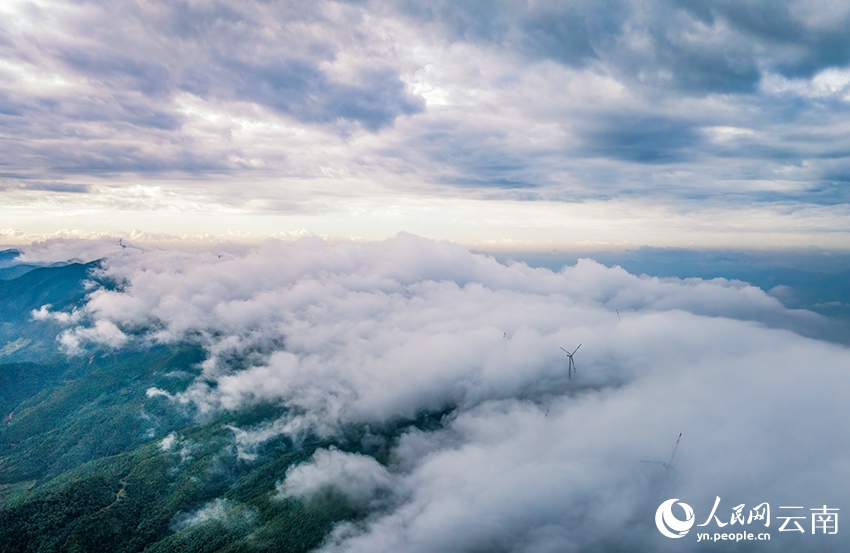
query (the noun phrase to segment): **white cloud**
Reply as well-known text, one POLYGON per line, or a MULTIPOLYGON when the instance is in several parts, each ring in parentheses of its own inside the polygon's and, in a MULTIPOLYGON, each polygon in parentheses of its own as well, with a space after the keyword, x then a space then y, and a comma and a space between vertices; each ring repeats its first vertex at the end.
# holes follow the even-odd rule
POLYGON ((406 235, 379 244, 330 246, 314 238, 291 243, 268 243, 242 257, 221 261, 214 255, 153 251, 143 256, 117 256, 106 260, 104 274, 128 283, 121 290, 92 292, 84 310, 96 325, 69 329, 62 338, 72 350, 87 340, 119 345, 126 339, 120 329, 145 329, 152 338, 166 342, 201 336, 211 356, 204 364, 204 377, 218 380, 215 391, 200 382, 181 396, 210 408, 234 408, 259 400, 281 400, 327 422, 380 420, 393 415, 412 416, 417 410, 460 401, 474 403, 491 397, 511 397, 521 390, 560 381, 563 360, 558 346, 587 342, 578 365, 600 363, 607 374, 592 376, 597 384, 632 375, 622 352, 605 364, 600 350, 640 333, 642 326, 681 317, 686 325, 696 316, 725 317, 793 327, 821 323, 817 314, 787 311, 775 298, 741 282, 642 278, 586 260, 557 273, 516 264, 506 267, 452 244, 438 244, 406 235), (234 356, 247 358, 247 367, 234 372, 230 359, 234 356), (674 311, 656 322, 657 312, 674 311), (620 324, 615 309, 624 317, 620 324))
POLYGON ((343 452, 333 449, 322 449, 317 451, 309 461, 289 469, 283 482, 278 485, 279 497, 294 497, 304 499, 309 499, 321 494, 332 492, 339 494, 354 508, 377 508, 384 505, 396 487, 394 477, 381 465, 371 457, 363 455, 343 452))
POLYGON ((766 91, 774 94, 791 93, 802 97, 822 99, 832 97, 840 97, 846 102, 850 91, 850 68, 827 68, 808 79, 790 79, 777 75, 768 75, 763 79, 762 86, 766 91))
POLYGON ((257 516, 256 509, 227 499, 218 498, 205 504, 194 513, 178 515, 172 525, 173 529, 180 530, 193 526, 201 525, 213 522, 219 522, 229 529, 242 529, 249 528, 257 516))
POLYGON ((126 344, 128 340, 128 336, 122 332, 120 328, 111 321, 101 319, 96 321, 93 326, 87 327, 77 327, 65 331, 58 336, 59 343, 64 351, 71 355, 76 355, 84 352, 84 347, 90 343, 100 344, 112 348, 119 348, 126 344))
POLYGON ((51 304, 41 306, 38 310, 31 310, 31 316, 34 320, 45 321, 51 320, 63 324, 79 323, 80 319, 81 313, 77 311, 70 312, 54 311, 50 311, 51 304))
MULTIPOLYGON (((175 432, 171 432, 164 438, 160 442, 160 448, 166 452, 171 451, 174 446, 178 443, 178 438, 175 432)), ((147 396, 150 397, 150 394, 147 396)))
MULTIPOLYGON (((196 405, 201 413, 271 402, 288 406, 287 416, 249 428, 232 428, 240 456, 251 459, 259 444, 281 433, 297 441, 308 433, 339 437, 352 427, 391 425, 429 411, 453 408, 436 431, 409 430, 390 444, 387 465, 360 454, 320 449, 311 461, 291 469, 278 489, 286 496, 305 498, 330 488, 370 514, 360 523, 339 525, 324 547, 329 551, 554 551, 599 549, 662 550, 670 546, 653 526, 655 507, 672 496, 689 503, 703 520, 718 495, 727 514, 738 503, 840 507, 850 493, 844 458, 850 456, 846 376, 850 353, 845 347, 803 337, 793 331, 826 323, 814 313, 787 310, 774 296, 738 281, 639 277, 586 259, 557 272, 515 264, 506 266, 455 245, 403 235, 381 243, 331 245, 312 237, 292 243, 271 242, 225 260, 210 254, 151 249, 142 256, 113 256, 104 261, 104 274, 126 283, 121 289, 94 294, 82 311, 94 324, 68 329, 67 340, 115 341, 115 330, 131 328, 157 341, 198 340, 208 352, 201 377, 172 400, 196 405), (679 431, 684 433, 669 481, 663 468, 640 460, 667 460, 679 431), (576 376, 568 380, 562 347, 579 345, 576 376)), ((828 543, 847 546, 841 534, 828 543)), ((699 549, 694 537, 683 550, 699 549)))

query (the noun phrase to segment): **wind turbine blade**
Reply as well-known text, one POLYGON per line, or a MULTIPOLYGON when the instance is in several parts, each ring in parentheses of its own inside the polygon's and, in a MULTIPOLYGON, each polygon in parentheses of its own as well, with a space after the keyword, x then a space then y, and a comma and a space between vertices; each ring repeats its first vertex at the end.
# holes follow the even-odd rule
POLYGON ((679 442, 682 436, 682 432, 680 432, 675 445, 669 462, 668 465, 672 466, 673 460, 679 444, 679 442))
POLYGON ((581 344, 579 344, 573 351, 571 355, 575 353, 581 346, 581 344))
POLYGON ((569 354, 568 350, 564 349, 566 348, 560 347, 560 349, 569 355, 569 354))

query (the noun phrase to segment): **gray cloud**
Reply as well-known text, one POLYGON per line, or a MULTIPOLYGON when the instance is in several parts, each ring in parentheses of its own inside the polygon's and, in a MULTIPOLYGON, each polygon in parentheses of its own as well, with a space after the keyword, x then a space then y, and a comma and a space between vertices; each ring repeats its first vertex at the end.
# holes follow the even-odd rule
MULTIPOLYGON (((406 93, 404 86, 389 66, 364 67, 355 75, 356 83, 343 83, 329 75, 320 65, 333 62, 341 49, 357 38, 349 36, 340 41, 333 36, 336 26, 363 24, 354 8, 335 20, 323 16, 323 3, 304 10, 280 5, 246 4, 235 8, 218 3, 202 6, 179 2, 156 8, 139 5, 129 9, 104 4, 99 7, 101 21, 109 17, 126 18, 130 32, 125 35, 114 28, 102 29, 95 18, 79 21, 76 30, 92 32, 102 41, 58 45, 58 60, 78 73, 103 82, 115 92, 136 91, 146 96, 166 100, 181 89, 211 99, 254 102, 304 122, 333 123, 339 119, 359 122, 372 131, 391 123, 397 116, 421 110, 420 101, 406 93), (115 39, 121 47, 116 51, 110 39, 115 39)), ((177 128, 179 122, 168 115, 152 113, 140 120, 129 119, 130 123, 177 128)))
POLYGON ((846 9, 832 3, 711 2, 698 5, 674 1, 622 2, 464 2, 321 2, 307 7, 290 2, 204 3, 64 3, 58 12, 32 4, 17 6, 0 25, 0 50, 7 63, 0 67, 0 171, 16 184, 3 191, 20 203, 35 202, 37 183, 69 181, 97 201, 114 188, 180 179, 182 201, 220 203, 252 211, 298 211, 333 204, 342 190, 361 190, 539 201, 637 199, 724 208, 755 204, 839 205, 847 202, 839 184, 846 167, 848 144, 840 124, 850 105, 846 9), (243 187, 209 185, 220 175, 243 187))
POLYGON ((705 24, 712 25, 722 21, 742 34, 776 47, 782 53, 771 60, 776 70, 789 77, 809 77, 826 68, 843 66, 850 62, 850 44, 842 30, 850 20, 850 13, 845 7, 832 6, 827 3, 777 3, 758 0, 747 2, 731 2, 723 1, 697 6, 691 3, 677 1, 673 3, 692 14, 705 24))
POLYGON ((699 133, 695 131, 692 123, 660 117, 635 117, 632 113, 624 116, 612 116, 605 122, 594 121, 584 139, 585 155, 619 159, 641 163, 664 163, 678 161, 694 156, 702 141, 699 133))
POLYGON ((408 115, 421 111, 423 102, 406 93, 404 85, 393 71, 388 69, 364 70, 356 77, 362 84, 352 85, 333 82, 311 63, 299 60, 286 60, 277 63, 257 65, 228 61, 228 71, 238 76, 234 90, 221 93, 202 84, 194 84, 189 90, 203 96, 221 96, 228 99, 255 102, 307 122, 324 123, 333 123, 338 120, 358 121, 369 130, 375 131, 392 123, 398 115, 408 115))
MULTIPOLYGON (((255 104, 297 122, 330 126, 333 133, 346 121, 374 132, 393 123, 396 117, 422 111, 422 101, 409 93, 390 62, 368 55, 346 75, 334 74, 328 67, 346 47, 368 47, 359 36, 345 27, 363 25, 357 8, 334 10, 330 4, 313 5, 308 11, 280 4, 249 3, 233 8, 216 2, 202 6, 181 2, 159 5, 95 3, 65 6, 70 16, 63 18, 32 5, 31 13, 16 14, 27 22, 40 19, 46 32, 36 28, 5 32, 4 55, 22 66, 8 75, 7 89, 0 92, 3 117, 0 125, 13 132, 6 151, 15 157, 5 163, 33 171, 64 173, 155 173, 178 170, 199 175, 241 168, 215 152, 206 150, 186 128, 187 118, 175 102, 181 94, 191 94, 209 102, 255 104), (29 74, 37 75, 41 86, 21 86, 29 74)), ((243 157, 239 149, 224 145, 231 157, 243 157)))
POLYGON ((441 1, 402 3, 402 11, 415 20, 440 25, 451 40, 487 42, 519 52, 532 58, 544 58, 575 67, 599 60, 617 71, 627 72, 643 82, 672 83, 681 90, 700 95, 713 92, 728 93, 753 93, 764 70, 777 71, 787 77, 809 77, 826 68, 846 66, 850 59, 850 45, 843 34, 850 13, 840 7, 799 2, 780 3, 760 1, 695 3, 667 0, 653 3, 621 1, 601 2, 508 3, 465 3, 460 6, 441 1))
POLYGON ((539 4, 523 2, 465 2, 461 4, 437 0, 432 2, 400 2, 401 11, 418 21, 426 21, 437 24, 445 30, 449 39, 457 41, 476 41, 496 44, 535 58, 545 58, 573 66, 581 66, 599 57, 597 51, 609 40, 609 36, 619 34, 622 22, 627 16, 624 3, 617 1, 600 3, 586 2, 562 2, 539 4))

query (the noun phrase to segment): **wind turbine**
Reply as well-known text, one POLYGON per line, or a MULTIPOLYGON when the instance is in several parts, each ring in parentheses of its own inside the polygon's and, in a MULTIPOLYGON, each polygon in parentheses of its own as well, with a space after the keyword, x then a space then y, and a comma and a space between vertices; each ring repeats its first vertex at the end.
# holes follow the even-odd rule
POLYGON ((140 251, 142 254, 146 252, 145 251, 144 249, 138 246, 130 244, 130 245, 126 244, 123 240, 123 238, 119 238, 118 243, 118 244, 122 249, 122 253, 123 251, 126 255, 126 251, 128 248, 140 251))
POLYGON ((680 432, 677 438, 677 440, 672 453, 670 459, 667 463, 659 461, 641 460, 642 463, 649 463, 658 464, 662 465, 665 469, 667 477, 669 477, 670 470, 673 468, 673 460, 679 444, 679 442, 683 434, 684 433, 680 432))
POLYGON ((571 373, 576 372, 576 368, 573 356, 577 350, 582 346, 580 344, 571 352, 562 347, 560 349, 566 353, 569 359, 568 364, 568 379, 571 379, 571 373))

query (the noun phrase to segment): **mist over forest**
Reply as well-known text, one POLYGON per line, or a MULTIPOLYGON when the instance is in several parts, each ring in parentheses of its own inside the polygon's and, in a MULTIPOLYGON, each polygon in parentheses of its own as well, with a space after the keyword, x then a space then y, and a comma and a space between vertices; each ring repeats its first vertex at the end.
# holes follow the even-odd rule
POLYGON ((674 497, 692 506, 702 524, 719 496, 718 520, 767 501, 774 509, 771 543, 741 542, 737 550, 845 550, 847 535, 778 534, 780 505, 847 509, 850 442, 846 344, 817 337, 833 320, 809 310, 792 309, 762 289, 738 280, 647 276, 585 258, 555 270, 468 251, 459 245, 403 234, 383 242, 330 244, 316 238, 231 249, 153 247, 99 240, 45 243, 3 252, 0 267, 3 321, 0 333, 0 509, 0 551, 689 551, 706 547, 693 534, 671 541, 656 530, 655 512, 661 502, 674 497), (577 345, 574 374, 568 374, 568 356, 577 345))
POLYGON ((284 553, 846 552, 850 462, 850 351, 850 3, 831 0, 382 1, 371 0, 4 0, 0 2, 0 553, 284 553))

